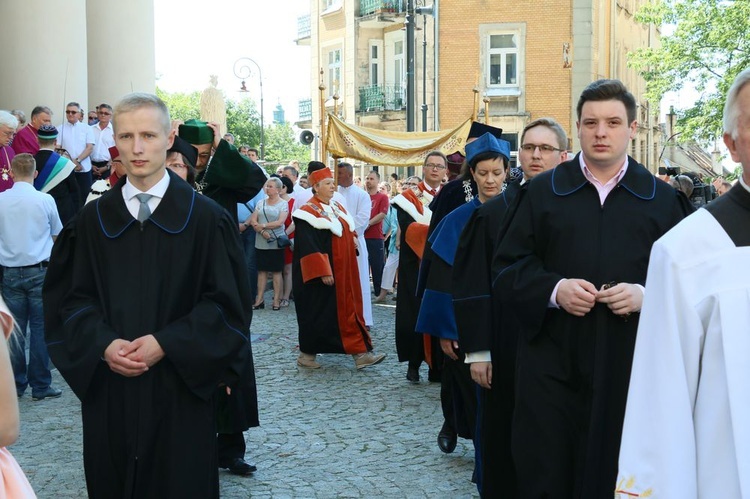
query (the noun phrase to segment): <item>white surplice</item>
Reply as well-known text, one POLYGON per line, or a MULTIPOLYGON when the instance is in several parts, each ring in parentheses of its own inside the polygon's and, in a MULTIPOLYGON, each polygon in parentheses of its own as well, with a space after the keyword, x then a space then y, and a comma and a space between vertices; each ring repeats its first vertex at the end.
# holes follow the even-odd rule
POLYGON ((364 233, 368 226, 371 214, 372 202, 369 194, 361 188, 353 184, 348 187, 338 186, 338 191, 344 198, 346 202, 346 208, 355 221, 358 244, 358 253, 357 260, 363 300, 363 314, 366 326, 372 326, 373 323, 370 284, 369 277, 369 261, 366 243, 364 233))
POLYGON ((710 213, 702 209, 687 218, 654 244, 649 265, 645 300, 638 330, 620 453, 616 498, 650 497, 661 499, 719 499, 750 498, 750 247, 736 247, 722 227, 710 213))

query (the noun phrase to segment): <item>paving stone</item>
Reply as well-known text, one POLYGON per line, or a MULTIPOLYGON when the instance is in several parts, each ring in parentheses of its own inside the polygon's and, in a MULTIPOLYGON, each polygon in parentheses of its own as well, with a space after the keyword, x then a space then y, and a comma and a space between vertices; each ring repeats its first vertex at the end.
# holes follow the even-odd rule
MULTIPOLYGON (((259 396, 261 426, 245 432, 249 460, 257 465, 258 471, 250 477, 239 477, 220 471, 221 496, 227 498, 405 498, 455 498, 478 497, 475 486, 470 481, 473 469, 473 444, 461 438, 454 453, 447 455, 438 450, 436 438, 443 421, 439 398, 440 384, 427 382, 426 366, 422 367, 422 382, 413 385, 405 379, 406 365, 398 363, 395 351, 393 304, 373 305, 374 326, 371 333, 376 351, 389 354, 381 364, 357 371, 352 358, 344 355, 320 355, 321 370, 308 370, 296 367, 298 348, 296 320, 293 301, 291 306, 278 311, 267 309, 255 311, 251 328, 259 396)), ((53 371, 53 383, 64 390, 61 398, 32 402, 29 393, 19 400, 22 420, 21 437, 10 449, 26 473, 40 499, 81 498, 86 496, 82 457, 80 404, 58 373, 53 371)), ((270 291, 265 300, 271 302, 270 291)))

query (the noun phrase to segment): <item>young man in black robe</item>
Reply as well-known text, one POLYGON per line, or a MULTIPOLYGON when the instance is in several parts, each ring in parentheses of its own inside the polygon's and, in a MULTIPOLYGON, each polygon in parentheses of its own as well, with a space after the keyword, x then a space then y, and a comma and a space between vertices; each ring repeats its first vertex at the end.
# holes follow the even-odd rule
POLYGON ((466 356, 466 363, 470 365, 471 377, 480 387, 475 445, 476 453, 477 486, 482 497, 512 497, 515 490, 515 473, 510 453, 510 439, 518 329, 512 320, 511 314, 500 314, 500 308, 493 299, 491 266, 501 224, 521 189, 525 189, 530 181, 539 174, 555 167, 567 158, 567 136, 561 125, 551 118, 540 118, 527 123, 522 132, 518 158, 524 177, 509 184, 500 196, 491 199, 475 210, 460 236, 452 276, 454 307, 459 338, 459 346, 466 356))
POLYGON ((166 153, 173 139, 167 108, 161 100, 150 94, 130 94, 116 106, 113 120, 116 144, 128 174, 99 199, 86 205, 78 216, 65 227, 53 250, 43 292, 47 341, 51 358, 82 403, 84 458, 88 493, 91 498, 138 497, 219 497, 214 406, 217 386, 235 384, 251 352, 247 331, 251 318, 249 285, 235 222, 226 211, 165 169, 166 153))
POLYGON ((522 191, 493 259, 494 289, 503 311, 512 310, 520 328, 515 403, 511 444, 520 497, 612 497, 615 485, 619 444, 639 312, 643 297, 651 244, 691 211, 683 197, 626 154, 637 128, 635 99, 618 80, 599 80, 586 87, 577 104, 577 125, 582 153, 551 171, 540 174, 522 191))

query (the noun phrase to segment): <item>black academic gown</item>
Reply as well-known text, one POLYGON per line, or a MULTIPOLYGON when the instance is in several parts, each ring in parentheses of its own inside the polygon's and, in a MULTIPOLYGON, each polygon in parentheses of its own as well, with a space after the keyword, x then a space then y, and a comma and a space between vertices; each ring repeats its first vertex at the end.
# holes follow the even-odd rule
MULTIPOLYGON (((265 172, 256 164, 241 155, 235 147, 224 140, 221 140, 207 168, 198 174, 196 181, 203 195, 212 199, 227 210, 233 220, 237 223, 237 203, 245 203, 254 197, 263 187, 267 179, 265 172)), ((228 396, 223 388, 219 390, 217 407, 218 419, 217 432, 224 434, 236 434, 249 428, 259 426, 256 383, 253 365, 250 361, 245 368, 245 372, 228 396)), ((226 459, 244 456, 244 449, 232 449, 226 452, 220 448, 220 458, 226 459)), ((242 442, 237 441, 238 445, 242 448, 242 442)))
POLYGON ((212 199, 225 208, 236 222, 237 218, 237 203, 245 203, 254 197, 263 187, 268 177, 266 173, 258 165, 241 155, 235 147, 222 139, 206 169, 198 173, 196 181, 202 194, 212 199))
MULTIPOLYGON (((72 171, 67 178, 48 191, 55 201, 60 219, 63 226, 67 224, 72 219, 79 209, 79 190, 78 183, 72 171)), ((35 156, 38 171, 42 169, 53 152, 52 150, 42 149, 35 156)), ((84 200, 88 194, 84 193, 84 200)))
POLYGON ((615 486, 620 439, 638 319, 637 312, 627 319, 614 315, 604 304, 598 304, 582 318, 548 306, 553 289, 562 278, 583 278, 598 288, 609 282, 645 283, 651 244, 692 210, 670 185, 660 181, 630 157, 626 174, 601 206, 597 189, 584 178, 578 156, 552 170, 538 175, 521 194, 517 206, 493 257, 494 288, 504 311, 513 310, 520 327, 515 407, 512 432, 512 453, 517 472, 519 497, 611 497, 615 486))
POLYGON ((252 353, 247 333, 252 313, 246 267, 235 223, 219 205, 193 191, 191 187, 168 170, 171 181, 163 199, 148 220, 141 225, 129 214, 122 197, 123 178, 98 200, 90 203, 65 227, 54 245, 43 290, 46 338, 50 357, 82 404, 84 459, 88 491, 90 498, 154 498, 219 497, 214 402, 217 385, 235 383, 252 353), (151 332, 165 352, 165 357, 140 376, 130 378, 114 373, 102 359, 106 347, 115 339, 133 340, 151 332))
POLYGON ((451 282, 459 344, 464 352, 490 351, 492 359, 492 390, 480 388, 477 412, 477 427, 474 440, 477 458, 477 485, 483 498, 515 498, 515 470, 512 464, 510 449, 510 436, 513 407, 517 327, 512 322, 512 314, 501 314, 499 306, 492 302, 492 285, 491 264, 502 222, 522 187, 519 180, 509 184, 502 194, 489 200, 474 211, 460 236, 454 264, 451 282))

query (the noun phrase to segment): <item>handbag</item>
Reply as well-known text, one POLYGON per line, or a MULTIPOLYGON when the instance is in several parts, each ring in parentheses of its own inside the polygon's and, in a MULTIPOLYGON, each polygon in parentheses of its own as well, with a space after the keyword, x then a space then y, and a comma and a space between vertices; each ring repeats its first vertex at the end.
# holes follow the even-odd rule
MULTIPOLYGON (((273 237, 266 240, 270 243, 276 241, 278 248, 281 249, 286 248, 291 246, 291 240, 283 229, 280 235, 276 235, 276 229, 271 229, 271 233, 273 237)), ((268 220, 267 214, 265 212, 265 203, 263 203, 262 208, 266 220, 268 220)))
POLYGON ((36 496, 26 476, 10 452, 4 446, 0 450, 0 499, 35 499, 36 496))

